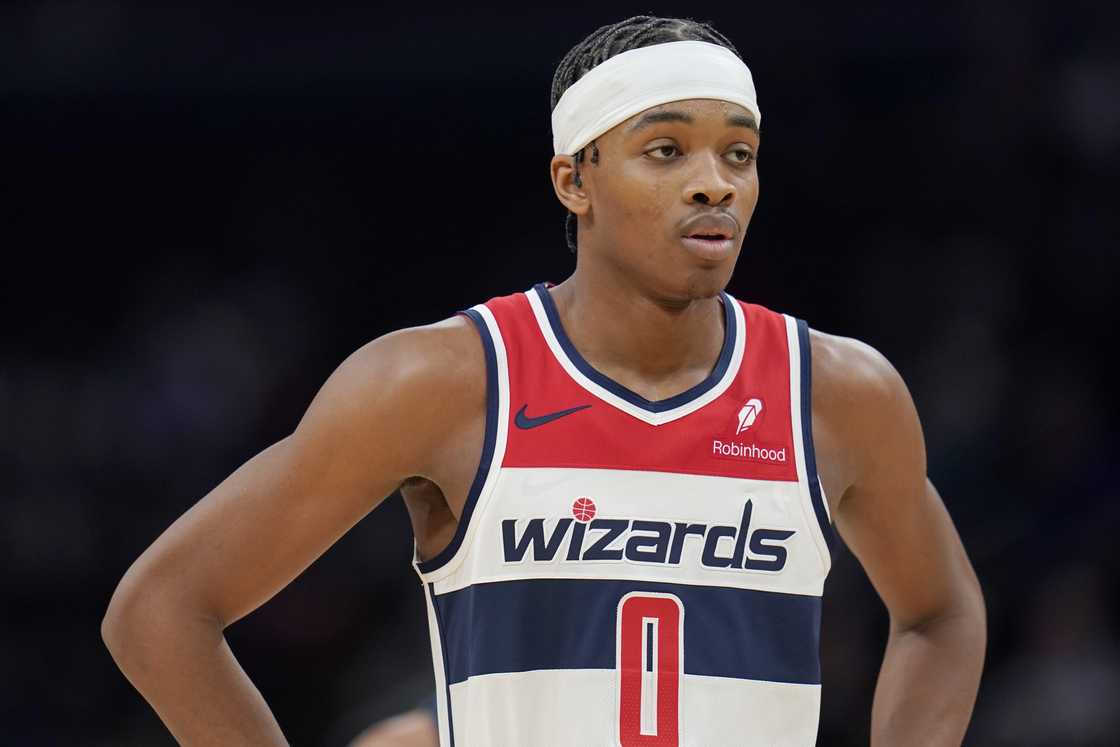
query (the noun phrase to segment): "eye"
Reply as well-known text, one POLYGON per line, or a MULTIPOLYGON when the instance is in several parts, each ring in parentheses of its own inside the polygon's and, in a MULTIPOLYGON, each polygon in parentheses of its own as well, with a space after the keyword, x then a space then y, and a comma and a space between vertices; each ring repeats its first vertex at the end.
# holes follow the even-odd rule
POLYGON ((752 150, 746 149, 737 149, 729 152, 734 156, 732 159, 736 164, 746 165, 752 163, 756 157, 752 150))
POLYGON ((645 153, 657 160, 670 160, 673 154, 681 152, 676 145, 668 144, 667 144, 657 146, 645 153))

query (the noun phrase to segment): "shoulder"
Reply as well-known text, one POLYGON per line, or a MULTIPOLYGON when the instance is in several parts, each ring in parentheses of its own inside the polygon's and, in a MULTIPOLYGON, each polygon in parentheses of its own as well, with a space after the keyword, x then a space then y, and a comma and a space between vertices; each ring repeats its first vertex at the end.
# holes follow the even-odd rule
POLYGON ((436 386, 439 391, 454 390, 458 392, 475 388, 483 392, 485 368, 485 357, 479 334, 473 322, 464 315, 459 314, 435 323, 396 330, 370 341, 352 353, 335 371, 356 386, 388 387, 408 389, 436 386))
POLYGON ((370 341, 353 352, 333 371, 322 386, 296 432, 304 431, 309 439, 320 437, 327 431, 346 441, 375 444, 389 452, 399 451, 403 460, 413 463, 420 456, 433 452, 451 432, 485 413, 486 383, 485 354, 479 333, 470 318, 458 315, 432 324, 396 330, 370 341))
POLYGON ((819 449, 830 457, 838 474, 843 476, 841 487, 846 488, 889 462, 910 463, 924 471, 925 453, 920 423, 910 392, 900 373, 884 354, 869 344, 854 338, 830 334, 810 329, 810 340, 813 430, 819 449))
POLYGON ((841 336, 809 329, 814 403, 820 394, 824 403, 842 405, 856 401, 865 404, 898 395, 905 386, 898 371, 882 353, 867 343, 854 338, 841 336))

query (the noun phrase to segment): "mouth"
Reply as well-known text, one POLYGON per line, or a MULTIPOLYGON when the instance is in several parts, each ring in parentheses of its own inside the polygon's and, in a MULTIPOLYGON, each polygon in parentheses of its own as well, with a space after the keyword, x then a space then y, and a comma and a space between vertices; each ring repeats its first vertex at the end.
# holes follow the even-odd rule
POLYGON ((739 231, 739 224, 729 213, 698 213, 689 218, 681 227, 681 236, 692 241, 717 243, 734 240, 739 231))
POLYGON ((739 227, 733 216, 726 213, 701 213, 694 215, 682 225, 681 243, 691 253, 704 261, 723 261, 734 253, 739 227))
POLYGON ((731 237, 720 234, 694 234, 682 237, 681 242, 690 253, 704 260, 711 261, 721 261, 727 258, 734 252, 735 242, 731 237))
POLYGON ((722 233, 695 233, 685 237, 686 238, 698 239, 708 241, 714 241, 727 240, 731 238, 730 235, 722 233))

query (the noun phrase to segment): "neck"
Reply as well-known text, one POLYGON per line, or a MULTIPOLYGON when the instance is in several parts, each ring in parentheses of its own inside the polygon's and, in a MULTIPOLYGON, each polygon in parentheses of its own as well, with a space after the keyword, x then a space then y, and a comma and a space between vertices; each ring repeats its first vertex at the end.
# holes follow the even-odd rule
POLYGON ((693 299, 662 298, 636 285, 632 278, 616 273, 595 271, 578 262, 576 272, 551 290, 565 332, 581 355, 596 369, 648 400, 655 401, 672 397, 703 381, 713 369, 721 351, 725 335, 722 304, 717 297, 693 299))

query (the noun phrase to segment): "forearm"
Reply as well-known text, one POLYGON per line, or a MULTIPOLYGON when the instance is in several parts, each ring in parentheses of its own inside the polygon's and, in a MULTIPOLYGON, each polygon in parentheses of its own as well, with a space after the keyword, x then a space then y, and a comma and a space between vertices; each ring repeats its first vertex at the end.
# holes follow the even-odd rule
POLYGON ((217 622, 176 609, 173 605, 149 603, 141 608, 122 609, 111 607, 102 628, 105 641, 122 672, 150 704, 180 745, 204 747, 235 744, 288 745, 284 735, 263 698, 234 657, 217 622))
POLYGON ((965 734, 975 701, 982 669, 986 642, 985 621, 981 602, 978 609, 942 616, 910 628, 892 628, 876 688, 872 712, 872 746, 901 747, 910 745, 959 747, 965 734))

